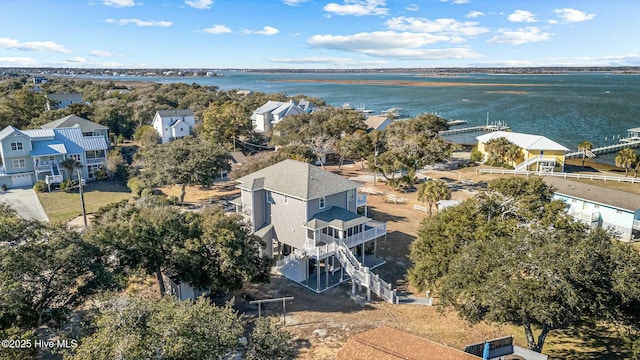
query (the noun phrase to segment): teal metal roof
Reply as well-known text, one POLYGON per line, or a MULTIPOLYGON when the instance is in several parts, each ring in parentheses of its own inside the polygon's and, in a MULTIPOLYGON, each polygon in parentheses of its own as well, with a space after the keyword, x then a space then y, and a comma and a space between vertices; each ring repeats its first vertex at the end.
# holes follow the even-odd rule
POLYGON ((47 156, 47 155, 51 156, 55 155, 68 154, 68 153, 64 144, 58 143, 54 140, 48 141, 35 141, 32 143, 33 149, 30 154, 32 156, 47 156))

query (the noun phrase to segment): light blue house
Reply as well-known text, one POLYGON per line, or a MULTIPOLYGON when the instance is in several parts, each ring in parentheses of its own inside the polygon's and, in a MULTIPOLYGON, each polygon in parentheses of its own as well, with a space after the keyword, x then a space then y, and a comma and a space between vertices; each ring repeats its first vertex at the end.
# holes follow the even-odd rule
POLYGON ((610 228, 616 231, 618 238, 623 241, 640 241, 640 195, 569 180, 561 178, 545 177, 544 181, 556 189, 554 199, 559 199, 568 204, 567 211, 574 218, 592 227, 610 228))
MULTIPOLYGON (((106 167, 106 154, 109 147, 105 128, 98 124, 92 123, 96 125, 97 132, 85 131, 79 126, 46 128, 50 123, 40 129, 22 130, 9 126, 0 131, 0 186, 4 185, 9 188, 32 186, 38 180, 44 181, 49 185, 61 182, 66 179, 71 178, 73 174, 68 174, 58 163, 69 158, 77 159, 82 165, 80 170, 83 178, 90 180, 95 179, 97 170, 106 167)), ((92 122, 85 119, 79 118, 88 123, 92 122)))

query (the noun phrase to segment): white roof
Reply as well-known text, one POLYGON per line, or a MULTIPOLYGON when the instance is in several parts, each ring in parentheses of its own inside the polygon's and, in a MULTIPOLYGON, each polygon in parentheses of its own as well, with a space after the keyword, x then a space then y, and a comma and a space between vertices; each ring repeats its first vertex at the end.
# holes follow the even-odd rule
POLYGON ((569 151, 569 149, 560 144, 540 135, 536 135, 512 132, 500 131, 495 131, 476 137, 477 140, 482 143, 486 143, 490 140, 503 137, 504 138, 523 149, 528 150, 550 150, 569 151))

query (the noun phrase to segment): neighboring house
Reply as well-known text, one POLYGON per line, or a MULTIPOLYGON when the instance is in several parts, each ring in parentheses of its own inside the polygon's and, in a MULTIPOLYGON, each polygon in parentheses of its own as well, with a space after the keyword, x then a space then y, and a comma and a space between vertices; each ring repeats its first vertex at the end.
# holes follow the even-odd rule
POLYGON ((304 108, 292 100, 288 102, 270 101, 253 111, 251 118, 254 130, 261 133, 268 132, 273 129, 274 125, 278 123, 287 116, 308 113, 315 107, 307 101, 303 100, 304 104, 303 103, 304 108))
POLYGON ((508 359, 515 360, 547 360, 549 356, 544 354, 514 345, 513 344, 513 336, 507 336, 501 338, 493 339, 465 346, 464 352, 467 353, 490 360, 504 360, 508 359))
POLYGON ((493 139, 504 138, 521 148, 521 157, 513 164, 516 171, 527 171, 552 172, 555 170, 564 171, 565 155, 569 149, 560 144, 549 139, 543 136, 520 133, 501 131, 495 131, 476 137, 478 141, 478 150, 486 157, 488 153, 485 148, 486 143, 493 139))
POLYGON ((238 179, 241 196, 231 202, 236 205, 236 211, 243 214, 250 223, 252 232, 264 241, 263 255, 274 256, 277 260, 277 270, 286 277, 316 292, 322 292, 345 281, 351 276, 354 292, 356 284, 366 287, 368 297, 371 290, 387 301, 395 301, 395 293, 389 285, 370 272, 370 268, 381 266, 385 262, 376 257, 378 239, 386 236, 386 224, 358 214, 357 210, 362 207, 366 215, 366 194, 357 194, 359 184, 307 163, 291 160, 286 160, 238 179))
POLYGON ((28 130, 21 130, 8 126, 0 132, 0 154, 2 162, 0 166, 0 183, 13 188, 17 187, 32 186, 37 180, 43 180, 49 185, 61 182, 66 179, 71 178, 73 174, 69 174, 58 164, 69 157, 75 159, 83 165, 80 169, 83 178, 91 180, 96 178, 95 172, 99 169, 103 169, 106 165, 106 153, 108 149, 108 144, 104 136, 84 136, 80 127, 60 128, 51 128, 28 130))
POLYGON ((82 94, 76 93, 70 94, 45 94, 46 102, 46 110, 54 110, 63 109, 67 107, 72 104, 76 104, 83 103, 82 94))
POLYGON ((555 177, 545 177, 544 180, 548 185, 553 186, 556 190, 553 198, 564 201, 568 205, 567 212, 576 219, 592 227, 612 228, 617 232, 619 240, 626 241, 640 241, 640 195, 583 183, 555 177))
POLYGON ((152 123, 153 128, 158 132, 161 138, 161 143, 166 143, 174 140, 178 138, 189 136, 193 134, 193 129, 196 123, 195 118, 195 113, 191 110, 188 109, 184 110, 158 110, 155 114, 152 123))
POLYGON ((198 289, 193 287, 189 284, 185 282, 182 282, 178 276, 172 274, 164 273, 162 274, 165 285, 165 288, 168 295, 172 295, 179 300, 183 301, 188 300, 194 300, 201 296, 205 296, 210 294, 210 290, 206 289, 198 289))
POLYGON ((33 76, 32 80, 34 85, 37 85, 44 84, 48 83, 48 81, 47 77, 41 76, 33 76))
POLYGON ((338 353, 336 359, 341 360, 433 360, 480 360, 482 358, 442 344, 399 330, 385 326, 383 326, 354 335, 349 338, 338 353))
POLYGON ((392 121, 389 117, 382 115, 374 115, 366 118, 365 123, 367 127, 367 131, 371 131, 376 130, 382 131, 386 129, 392 122, 392 121))
POLYGON ((75 115, 68 115, 68 116, 58 119, 48 123, 41 126, 42 129, 64 128, 79 127, 81 131, 83 136, 87 137, 94 136, 103 136, 108 145, 109 143, 109 128, 107 127, 75 115))

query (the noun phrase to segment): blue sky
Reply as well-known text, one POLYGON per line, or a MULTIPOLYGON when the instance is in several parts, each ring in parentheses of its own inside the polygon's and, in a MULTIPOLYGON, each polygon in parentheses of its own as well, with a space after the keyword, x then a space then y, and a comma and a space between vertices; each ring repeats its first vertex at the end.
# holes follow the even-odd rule
POLYGON ((103 67, 140 68, 319 68, 430 67, 570 66, 640 66, 640 20, 640 0, 340 0, 3 0, 0 15, 0 66, 103 67))

